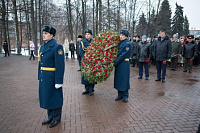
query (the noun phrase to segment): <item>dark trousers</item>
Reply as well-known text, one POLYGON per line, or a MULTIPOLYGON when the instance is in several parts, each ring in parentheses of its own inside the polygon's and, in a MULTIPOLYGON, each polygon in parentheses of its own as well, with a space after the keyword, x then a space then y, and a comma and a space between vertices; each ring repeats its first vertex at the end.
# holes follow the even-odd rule
POLYGON ((166 66, 168 65, 164 64, 163 65, 163 61, 156 61, 157 75, 157 79, 161 79, 161 69, 162 71, 162 79, 165 79, 166 73, 166 66))
POLYGON ((35 57, 33 53, 34 51, 34 50, 31 50, 31 55, 29 59, 31 60, 32 56, 35 61, 35 57))
POLYGON ((56 121, 62 120, 61 119, 62 107, 54 109, 49 109, 47 110, 48 118, 48 119, 52 119, 56 121))
POLYGON ((9 57, 9 51, 7 50, 5 50, 5 58, 7 55, 7 53, 9 57))
POLYGON ((81 56, 79 55, 77 55, 77 58, 79 63, 79 67, 81 67, 81 56))
POLYGON ((121 97, 125 98, 128 98, 129 97, 129 93, 127 89, 126 91, 118 91, 118 97, 123 98, 121 97))
POLYGON ((88 84, 90 85, 85 85, 85 90, 89 92, 94 92, 94 88, 95 84, 88 84))
POLYGON ((74 55, 74 51, 71 51, 71 58, 75 59, 74 55))
POLYGON ((184 59, 184 70, 185 70, 189 69, 187 70, 191 71, 192 65, 193 60, 190 61, 190 59, 184 59))
POLYGON ((139 77, 143 77, 143 65, 145 69, 145 77, 149 77, 149 70, 148 63, 144 62, 138 62, 139 70, 139 77))
POLYGON ((171 58, 171 68, 174 69, 176 68, 178 61, 178 57, 176 58, 171 58))

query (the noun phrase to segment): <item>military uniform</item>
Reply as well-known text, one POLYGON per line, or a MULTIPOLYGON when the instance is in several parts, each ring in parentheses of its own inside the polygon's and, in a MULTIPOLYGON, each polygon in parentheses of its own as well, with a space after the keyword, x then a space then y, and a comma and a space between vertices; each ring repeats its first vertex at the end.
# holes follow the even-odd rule
MULTIPOLYGON (((51 39, 46 43, 44 42, 39 49, 39 53, 38 60, 39 61, 38 66, 38 70, 39 90, 39 97, 40 107, 48 110, 47 111, 48 116, 47 120, 42 123, 43 125, 52 122, 50 126, 51 127, 55 126, 56 124, 60 122, 61 118, 61 114, 63 103, 63 94, 62 87, 64 74, 65 66, 64 55, 64 51, 62 45, 58 44, 57 43, 55 39, 51 39), (59 88, 56 87, 59 86, 59 88)), ((43 31, 47 31, 45 30, 49 28, 51 29, 53 27, 44 27, 43 31)))
MULTIPOLYGON (((96 83, 89 83, 89 81, 87 81, 84 77, 83 75, 81 78, 81 84, 85 85, 85 92, 81 93, 84 94, 90 93, 90 95, 93 95, 94 89, 94 87, 96 83)), ((81 41, 79 45, 80 45, 79 51, 80 57, 81 55, 81 60, 82 60, 87 47, 88 47, 91 42, 93 39, 92 38, 89 40, 87 40, 86 38, 82 41, 81 41)), ((87 29, 86 28, 85 33, 90 33, 92 36, 92 31, 89 29, 87 29)))
MULTIPOLYGON (((130 66, 129 59, 131 55, 131 44, 128 38, 119 43, 118 51, 118 55, 117 59, 116 59, 114 64, 115 68, 114 77, 114 88, 118 90, 118 94, 117 98, 115 98, 116 101, 122 99, 122 97, 125 103, 126 101, 127 103, 129 94, 128 90, 130 89, 130 80, 129 82, 130 74, 130 66)), ((123 29, 121 31, 120 29, 120 34, 123 34, 127 36, 129 35, 129 33, 127 30, 123 29), (128 33, 126 33, 127 31, 128 33)))
POLYGON ((172 41, 172 48, 171 63, 171 70, 176 70, 176 68, 178 61, 178 56, 181 52, 180 53, 181 49, 181 42, 178 41, 180 40, 174 40, 176 41, 172 41))
MULTIPOLYGON (((192 64, 193 61, 195 56, 197 55, 197 46, 194 41, 194 40, 191 41, 193 42, 188 42, 188 41, 184 44, 183 49, 182 55, 184 58, 184 71, 182 72, 187 72, 188 69, 190 73, 191 72, 192 64)), ((195 39, 194 38, 194 37, 190 35, 186 37, 189 39, 195 39)))

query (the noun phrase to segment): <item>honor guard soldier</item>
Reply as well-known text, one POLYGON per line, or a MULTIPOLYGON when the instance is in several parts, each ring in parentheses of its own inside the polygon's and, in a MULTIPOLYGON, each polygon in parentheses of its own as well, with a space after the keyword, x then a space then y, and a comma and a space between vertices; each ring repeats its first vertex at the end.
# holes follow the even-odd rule
POLYGON ((166 62, 169 58, 170 60, 172 50, 172 46, 171 42, 169 38, 164 31, 161 31, 160 34, 160 38, 159 36, 158 41, 155 42, 154 51, 154 56, 156 59, 157 76, 157 79, 154 81, 163 81, 161 82, 165 83, 166 69, 167 65, 166 62), (162 71, 162 78, 161 75, 161 69, 162 71))
POLYGON ((118 90, 118 95, 115 99, 115 101, 117 101, 121 99, 123 99, 123 102, 128 102, 128 98, 129 94, 128 90, 130 89, 130 80, 129 82, 130 74, 130 66, 129 59, 131 55, 131 44, 128 38, 129 34, 129 31, 125 29, 121 29, 119 32, 120 36, 120 41, 118 49, 118 56, 114 63, 115 68, 114 77, 114 88, 118 90))
POLYGON ((172 45, 172 49, 171 62, 171 70, 172 70, 176 71, 176 67, 178 62, 178 55, 180 55, 181 51, 181 43, 178 38, 178 33, 173 35, 172 45))
MULTIPOLYGON (((92 30, 88 29, 86 29, 85 32, 85 39, 82 41, 80 43, 79 53, 81 57, 81 61, 82 60, 87 47, 88 47, 92 40, 93 40, 92 37, 92 30)), ((96 83, 89 83, 89 81, 85 80, 83 75, 81 78, 81 84, 84 84, 85 86, 85 90, 82 94, 84 95, 89 93, 89 94, 91 97, 94 93, 94 87, 96 83)))
POLYGON ((194 36, 192 35, 188 35, 187 38, 187 40, 183 46, 183 51, 182 55, 184 58, 184 71, 182 72, 187 72, 188 69, 189 73, 191 73, 192 66, 192 63, 194 59, 194 58, 197 54, 197 47, 194 41, 194 36))
POLYGON ((58 44, 54 38, 54 37, 56 33, 56 29, 53 27, 49 26, 45 26, 44 25, 42 30, 44 43, 39 48, 39 54, 38 59, 39 63, 38 70, 39 90, 39 97, 40 107, 46 109, 47 109, 48 118, 44 121, 43 120, 42 125, 44 125, 49 124, 49 128, 51 128, 57 125, 61 120, 61 115, 63 103, 63 94, 62 87, 64 74, 65 64, 64 57, 64 53, 62 45, 58 44))

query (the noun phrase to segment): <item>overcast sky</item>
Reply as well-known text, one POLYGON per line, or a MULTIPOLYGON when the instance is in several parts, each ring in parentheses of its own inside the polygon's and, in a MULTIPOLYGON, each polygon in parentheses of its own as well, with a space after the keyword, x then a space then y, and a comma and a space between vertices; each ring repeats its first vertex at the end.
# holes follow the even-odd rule
MULTIPOLYGON (((184 7, 183 9, 184 13, 184 17, 186 15, 188 18, 190 25, 190 29, 194 28, 200 30, 200 0, 169 0, 169 3, 171 7, 172 13, 172 17, 174 16, 175 8, 175 6, 176 2, 183 7, 184 7)), ((52 0, 58 4, 59 3, 64 3, 64 1, 60 0, 52 0)), ((161 0, 162 3, 163 0, 161 0)), ((86 0, 89 1, 91 0, 86 0)), ((155 1, 157 0, 153 0, 155 1)))
POLYGON ((200 31, 200 0, 169 0, 173 14, 172 12, 172 16, 174 16, 175 6, 176 2, 183 7, 184 7, 183 9, 184 13, 184 17, 186 15, 188 18, 190 25, 190 29, 193 28, 199 29, 200 31))

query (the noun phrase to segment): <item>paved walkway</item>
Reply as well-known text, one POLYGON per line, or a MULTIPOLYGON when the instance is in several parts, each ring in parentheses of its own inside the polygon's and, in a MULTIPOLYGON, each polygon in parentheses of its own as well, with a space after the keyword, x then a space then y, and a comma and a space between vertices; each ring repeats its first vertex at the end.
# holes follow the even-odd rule
POLYGON ((131 67, 131 74, 130 79, 131 85, 129 103, 124 103, 121 101, 114 101, 114 99, 117 95, 117 91, 113 88, 114 76, 114 71, 106 82, 100 83, 95 86, 95 96, 81 95, 84 90, 84 86, 80 84, 81 73, 77 71, 78 67, 78 61, 70 59, 66 60, 66 66, 64 84, 64 103, 63 107, 62 120, 60 124, 52 129, 48 128, 48 126, 42 126, 41 123, 46 117, 46 110, 39 108, 38 93, 37 68, 38 61, 34 60, 28 60, 28 57, 14 55, 16 56, 4 57, 0 57, 0 133, 83 133, 164 133, 195 133, 197 129, 200 119, 200 67, 194 67, 192 74, 182 72, 183 68, 179 67, 177 71, 173 72, 168 69, 165 83, 159 82, 155 82, 156 76, 156 70, 154 65, 150 69, 150 78, 147 82, 145 79, 137 79, 138 75, 138 68, 131 67))

